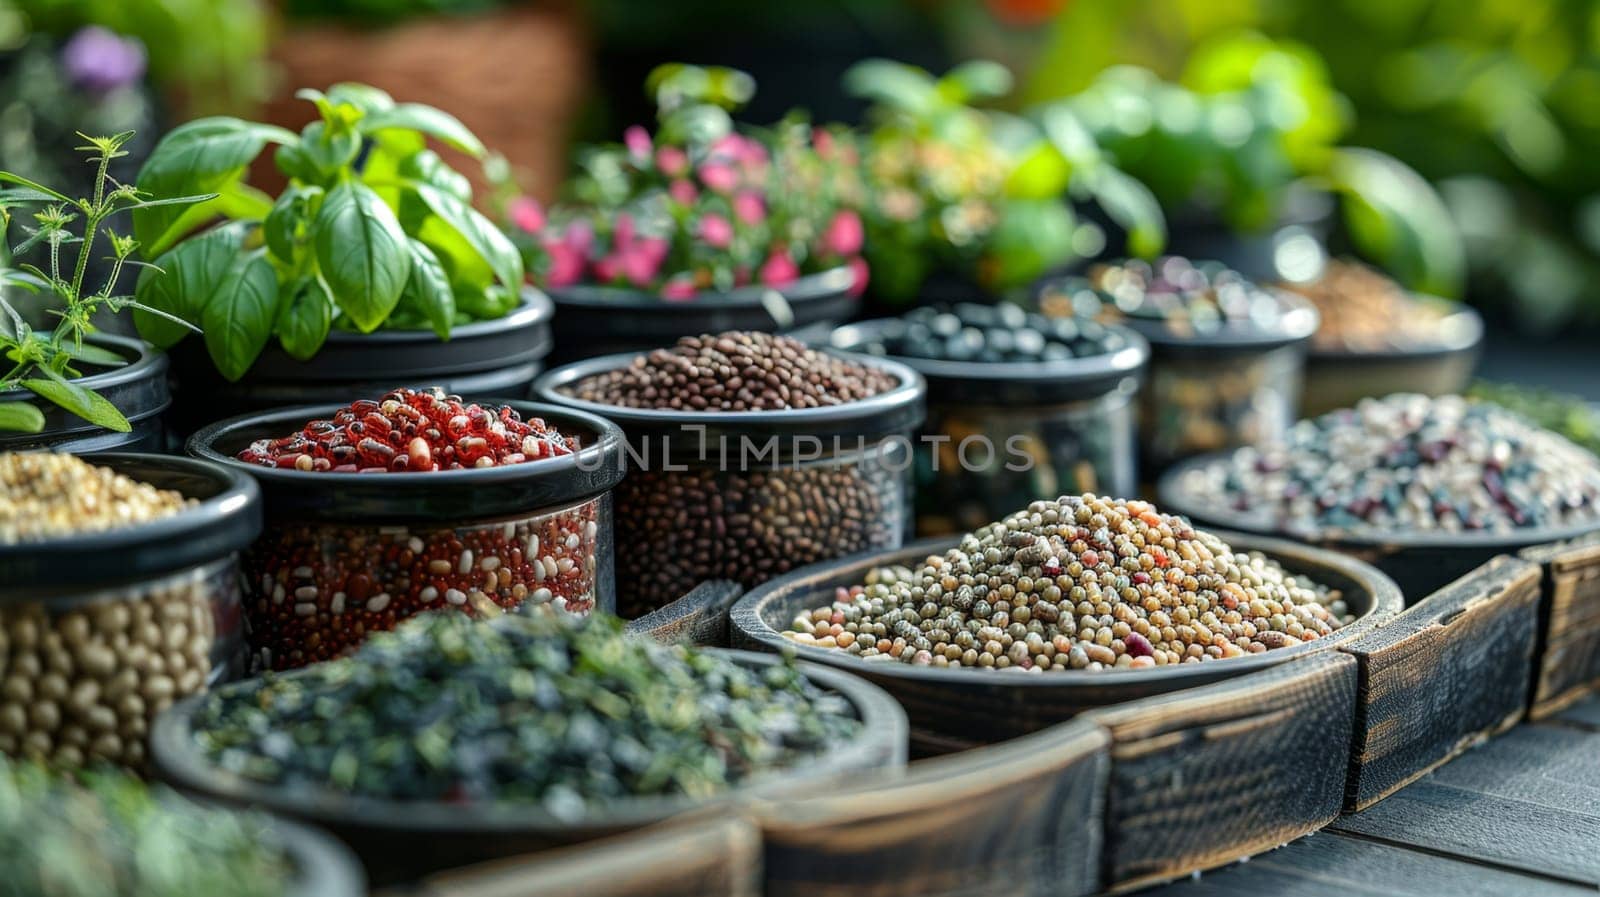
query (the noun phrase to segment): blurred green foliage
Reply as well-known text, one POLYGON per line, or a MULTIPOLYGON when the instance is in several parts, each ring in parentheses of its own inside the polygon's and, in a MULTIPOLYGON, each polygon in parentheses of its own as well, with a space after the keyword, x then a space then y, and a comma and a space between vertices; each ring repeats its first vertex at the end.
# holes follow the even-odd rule
POLYGON ((283 0, 282 9, 289 18, 336 20, 365 27, 380 27, 419 17, 446 15, 468 15, 505 5, 511 0, 283 0))

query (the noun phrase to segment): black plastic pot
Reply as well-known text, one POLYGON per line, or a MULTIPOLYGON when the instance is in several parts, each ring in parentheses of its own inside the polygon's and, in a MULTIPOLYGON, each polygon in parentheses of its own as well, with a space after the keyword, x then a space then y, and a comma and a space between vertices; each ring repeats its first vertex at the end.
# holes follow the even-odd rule
POLYGON ((1406 348, 1380 351, 1350 351, 1312 347, 1307 358, 1300 414, 1307 417, 1354 406, 1361 398, 1385 396, 1400 390, 1434 396, 1462 393, 1468 386, 1482 348, 1485 327, 1481 316, 1467 305, 1433 297, 1417 296, 1414 300, 1438 305, 1449 310, 1438 323, 1435 340, 1406 348))
MULTIPOLYGON (((1136 494, 1138 474, 1133 400, 1151 351, 1145 338, 1128 328, 1114 327, 1128 343, 1124 349, 1102 355, 1045 362, 969 362, 890 356, 921 374, 927 383, 928 415, 916 442, 916 484, 917 530, 920 535, 939 535, 973 530, 1042 496, 1089 492, 1123 496, 1136 494)), ((850 352, 881 341, 884 330, 898 322, 894 318, 841 326, 831 334, 832 347, 850 352)))
POLYGON ((334 656, 360 638, 329 633, 386 629, 415 612, 454 605, 482 613, 494 613, 478 596, 501 608, 527 601, 548 601, 577 612, 615 607, 611 490, 622 478, 626 463, 622 431, 605 419, 579 411, 521 401, 503 401, 527 418, 539 417, 581 444, 575 454, 498 467, 418 473, 367 474, 299 471, 244 463, 234 456, 256 439, 285 436, 311 420, 330 418, 340 405, 307 406, 240 416, 205 427, 188 440, 188 452, 255 479, 262 490, 267 523, 261 539, 244 558, 245 606, 257 667, 283 669, 334 656), (427 563, 449 557, 449 570, 434 572, 427 563))
POLYGON ((623 427, 635 467, 617 489, 617 541, 626 549, 619 555, 618 608, 624 617, 639 617, 677 598, 707 579, 727 579, 748 587, 801 565, 862 550, 898 547, 911 529, 911 435, 924 419, 925 384, 918 373, 894 361, 851 355, 856 362, 888 369, 900 385, 866 400, 828 407, 752 412, 691 412, 616 407, 577 399, 568 392, 580 380, 630 364, 636 355, 625 353, 575 363, 548 372, 534 386, 539 399, 610 418, 623 427))
POLYGON ((0 452, 42 449, 80 454, 105 451, 158 452, 165 448, 162 414, 172 402, 167 381, 168 357, 144 341, 100 332, 87 338, 88 343, 116 352, 128 360, 128 365, 75 379, 76 384, 99 393, 121 411, 131 424, 130 433, 120 433, 99 427, 23 389, 0 390, 0 402, 28 402, 44 412, 46 423, 42 432, 35 434, 0 431, 0 452))
MULTIPOLYGON (((156 775, 177 788, 229 803, 255 806, 310 822, 333 833, 356 851, 376 885, 394 884, 453 867, 595 840, 691 812, 728 813, 744 801, 810 792, 822 778, 829 780, 854 772, 877 771, 893 776, 906 764, 906 715, 888 694, 859 678, 807 663, 799 667, 809 680, 848 699, 864 724, 857 737, 799 765, 758 778, 722 796, 705 801, 676 797, 635 798, 588 810, 576 818, 560 819, 538 807, 384 800, 302 788, 290 789, 259 783, 214 767, 196 748, 192 723, 198 700, 183 701, 161 717, 152 733, 151 747, 156 775)), ((777 658, 752 653, 719 651, 745 665, 766 666, 779 662, 777 658)))
POLYGON ((846 267, 804 276, 780 289, 752 286, 719 293, 706 292, 684 301, 665 300, 659 296, 616 287, 574 286, 550 290, 557 308, 552 366, 609 354, 646 351, 674 344, 680 337, 737 330, 786 333, 802 338, 814 337, 851 318, 859 307, 859 298, 853 294, 854 274, 846 267))
POLYGON ((850 671, 884 688, 907 709, 914 753, 935 755, 997 742, 1039 730, 1088 710, 1231 678, 1332 649, 1387 621, 1401 610, 1400 590, 1383 574, 1369 565, 1343 555, 1272 539, 1218 532, 1236 551, 1260 551, 1292 572, 1341 590, 1356 619, 1333 635, 1295 646, 1223 660, 1131 670, 1063 670, 1033 675, 980 669, 920 667, 893 661, 868 662, 844 651, 800 644, 780 635, 798 613, 831 604, 838 588, 862 584, 871 569, 887 565, 912 565, 953 548, 959 539, 925 539, 894 551, 861 554, 808 567, 752 590, 734 606, 730 616, 730 640, 735 647, 796 654, 801 659, 850 671))
POLYGON ((1173 467, 1158 483, 1159 501, 1168 512, 1185 515, 1198 524, 1293 540, 1360 559, 1380 569, 1400 586, 1407 605, 1414 604, 1499 554, 1514 554, 1527 547, 1574 538, 1600 529, 1600 522, 1557 528, 1532 528, 1511 533, 1436 533, 1430 532, 1362 533, 1334 530, 1289 530, 1259 515, 1215 507, 1183 486, 1183 479, 1191 472, 1227 460, 1227 453, 1195 458, 1173 467))
POLYGON ((36 693, 42 687, 40 647, 57 638, 73 646, 74 662, 64 671, 46 657, 45 673, 57 672, 95 697, 84 708, 62 709, 59 721, 31 715, 23 731, 0 733, 0 753, 26 748, 69 768, 94 757, 138 768, 145 758, 142 736, 152 718, 172 700, 235 677, 243 670, 243 630, 238 582, 238 553, 251 543, 261 529, 260 493, 252 479, 204 461, 156 455, 110 453, 92 456, 91 461, 160 488, 177 490, 198 503, 164 518, 127 527, 39 541, 0 545, 0 624, 13 634, 10 652, 0 655, 0 679, 17 679, 36 693), (67 727, 90 723, 113 740, 83 745, 67 735, 67 727), (111 698, 130 691, 142 700, 133 706, 111 698), (31 644, 20 641, 14 633, 24 629, 35 633, 31 644))
POLYGON ((551 321, 555 309, 549 298, 532 287, 525 287, 523 305, 503 318, 454 327, 449 341, 442 341, 430 330, 383 330, 362 334, 335 329, 315 357, 302 363, 288 356, 274 339, 240 381, 230 384, 218 374, 200 338, 187 338, 171 350, 176 402, 172 419, 177 433, 190 434, 225 413, 290 406, 342 402, 380 395, 398 387, 438 386, 451 394, 525 399, 552 346, 551 321))

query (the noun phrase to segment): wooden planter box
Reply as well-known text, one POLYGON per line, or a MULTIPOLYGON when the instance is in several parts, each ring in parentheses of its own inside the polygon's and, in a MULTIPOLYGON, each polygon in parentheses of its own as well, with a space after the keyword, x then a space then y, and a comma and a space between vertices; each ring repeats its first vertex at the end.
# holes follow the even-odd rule
POLYGON ((1543 567, 1543 601, 1539 647, 1533 681, 1530 717, 1537 720, 1557 714, 1588 694, 1600 691, 1600 536, 1593 536, 1573 542, 1527 549, 1521 556, 1543 567))
POLYGON ((683 597, 627 623, 627 630, 647 635, 662 643, 717 647, 726 647, 728 643, 728 611, 745 590, 739 583, 728 581, 710 581, 698 585, 683 597))

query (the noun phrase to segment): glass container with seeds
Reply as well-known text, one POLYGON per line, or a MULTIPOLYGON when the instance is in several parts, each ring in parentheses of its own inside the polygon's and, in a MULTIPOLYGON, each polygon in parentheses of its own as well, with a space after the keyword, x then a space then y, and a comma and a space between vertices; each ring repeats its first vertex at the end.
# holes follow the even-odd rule
POLYGON ((1053 317, 1075 316, 1110 323, 1122 323, 1144 335, 1152 346, 1152 357, 1140 400, 1141 461, 1147 473, 1158 472, 1178 460, 1198 454, 1275 439, 1296 420, 1307 345, 1320 320, 1315 308, 1303 296, 1254 284, 1238 273, 1217 264, 1169 256, 1152 263, 1137 260, 1094 266, 1086 276, 1070 276, 1045 283, 1036 299, 1041 312, 1053 317))
POLYGON ((830 341, 835 348, 891 358, 918 371, 928 383, 928 420, 917 436, 915 473, 918 534, 939 535, 973 529, 1042 494, 1089 491, 1131 495, 1137 484, 1134 401, 1149 353, 1147 340, 1128 328, 1069 318, 1048 319, 1012 304, 988 305, 962 303, 943 309, 926 306, 900 318, 861 322, 836 329, 830 341))
POLYGON ((65 769, 102 761, 141 769, 145 761, 145 738, 154 716, 177 699, 237 675, 244 666, 237 556, 261 531, 260 495, 251 478, 202 461, 137 454, 70 455, 0 453, 0 753, 39 759, 65 769))
POLYGON ((894 361, 808 348, 792 338, 743 331, 681 339, 674 347, 640 355, 613 355, 561 367, 543 376, 534 388, 541 399, 609 417, 626 430, 633 468, 617 490, 618 605, 623 617, 638 617, 677 598, 705 579, 728 579, 750 586, 799 566, 860 551, 900 546, 911 529, 912 432, 923 421, 925 385, 919 374, 894 361))
POLYGON ((244 557, 243 586, 252 670, 286 670, 342 655, 372 635, 424 610, 453 608, 473 616, 496 616, 530 601, 577 614, 614 607, 611 491, 621 479, 625 461, 621 432, 612 423, 590 414, 518 401, 473 403, 437 391, 397 390, 379 399, 258 413, 213 424, 192 436, 188 451, 254 477, 261 485, 267 522, 262 537, 244 557))

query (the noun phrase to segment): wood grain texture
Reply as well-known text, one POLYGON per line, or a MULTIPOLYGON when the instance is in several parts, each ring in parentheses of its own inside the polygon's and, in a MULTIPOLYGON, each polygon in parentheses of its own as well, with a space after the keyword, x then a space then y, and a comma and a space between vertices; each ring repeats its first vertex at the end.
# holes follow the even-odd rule
POLYGON ((1600 696, 1590 696, 1573 704, 1549 719, 1549 723, 1571 726, 1577 728, 1600 732, 1600 696))
POLYGON ((1086 721, 1074 721, 1002 744, 913 764, 902 780, 886 784, 869 779, 828 787, 833 793, 756 807, 765 845, 765 897, 988 897, 994 895, 1078 897, 1098 890, 1100 853, 1100 809, 1107 767, 1107 733, 1086 721))
POLYGON ((1534 548, 1523 552, 1523 557, 1544 567, 1544 600, 1541 612, 1540 648, 1536 667, 1530 717, 1537 720, 1550 716, 1600 688, 1600 534, 1571 542, 1534 548))
POLYGON ((728 611, 744 592, 743 586, 733 581, 709 581, 694 588, 683 597, 626 624, 629 631, 644 633, 663 643, 726 647, 728 643, 728 611))
POLYGON ((1336 830, 1428 851, 1468 857, 1510 869, 1523 870, 1595 887, 1600 881, 1600 767, 1600 734, 1551 725, 1525 725, 1490 741, 1359 814, 1344 817, 1333 823, 1336 830))
POLYGON ((1536 564, 1502 555, 1414 605, 1390 623, 1340 647, 1359 661, 1359 692, 1345 808, 1348 813, 1365 809, 1476 743, 1515 724, 1525 710, 1537 624, 1541 574, 1536 564))
POLYGON ((1351 655, 1328 652, 1230 681, 1096 711, 1086 717, 1108 729, 1112 738, 1107 804, 1103 885, 1119 892, 1217 866, 1277 846, 1328 824, 1342 806, 1355 709, 1357 664, 1351 655))
POLYGON ((1271 895, 1275 897, 1440 897, 1573 897, 1593 894, 1592 889, 1477 864, 1461 859, 1443 857, 1332 833, 1322 833, 1295 842, 1242 863, 1144 893, 1150 897, 1241 897, 1245 895, 1271 895))
POLYGON ((587 845, 455 870, 428 878, 414 888, 393 891, 379 897, 629 897, 759 897, 761 858, 759 830, 749 821, 736 815, 669 823, 587 845))

